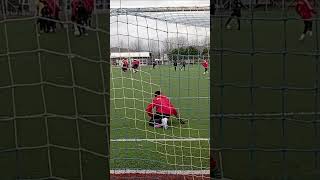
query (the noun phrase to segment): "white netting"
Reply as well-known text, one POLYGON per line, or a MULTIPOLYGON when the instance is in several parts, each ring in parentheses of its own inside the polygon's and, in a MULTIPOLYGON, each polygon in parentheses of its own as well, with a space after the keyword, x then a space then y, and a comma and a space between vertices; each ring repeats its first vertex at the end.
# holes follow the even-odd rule
POLYGON ((234 179, 244 180, 251 179, 319 179, 319 173, 319 85, 319 1, 310 0, 306 1, 286 0, 242 0, 244 7, 239 11, 236 1, 215 0, 216 12, 211 17, 214 47, 211 55, 214 59, 214 76, 212 89, 214 100, 212 112, 212 135, 214 139, 211 150, 216 153, 214 157, 219 161, 222 176, 234 179), (309 12, 304 5, 304 11, 298 13, 296 6, 298 2, 303 3, 309 2, 307 6, 312 6, 318 13, 307 18, 309 12), (309 23, 313 24, 311 29, 303 27, 309 23))
POLYGON ((145 8, 121 8, 111 9, 110 28, 111 60, 112 64, 111 73, 111 158, 111 167, 114 177, 137 177, 146 178, 151 176, 156 178, 178 176, 189 176, 195 178, 208 178, 209 174, 209 74, 205 73, 201 63, 209 57, 209 7, 196 7, 167 7, 145 8), (149 118, 145 110, 147 106, 151 101, 158 90, 168 96, 179 112, 181 118, 187 124, 180 124, 175 117, 171 117, 168 129, 149 127, 149 118), (139 59, 141 64, 138 71, 131 70, 131 64, 134 59, 139 59), (129 71, 122 71, 122 59, 129 59, 129 71))
MULTIPOLYGON (((36 12, 35 2, 27 1, 1 0, 0 33, 0 120, 0 166, 4 168, 0 172, 0 179, 107 179, 107 174, 108 158, 107 153, 108 145, 107 141, 108 125, 107 119, 109 110, 107 106, 108 96, 108 66, 106 61, 107 35, 108 14, 98 13, 95 9, 92 14, 92 26, 87 28, 88 36, 77 37, 73 35, 70 6, 70 1, 61 1, 59 6, 61 10, 59 14, 60 20, 51 17, 46 19, 36 12), (51 29, 47 32, 40 32, 39 19, 48 23, 57 22, 56 33, 51 29)), ((94 9, 102 8, 100 2, 94 9)), ((108 8, 107 4, 103 4, 103 8, 108 8)))

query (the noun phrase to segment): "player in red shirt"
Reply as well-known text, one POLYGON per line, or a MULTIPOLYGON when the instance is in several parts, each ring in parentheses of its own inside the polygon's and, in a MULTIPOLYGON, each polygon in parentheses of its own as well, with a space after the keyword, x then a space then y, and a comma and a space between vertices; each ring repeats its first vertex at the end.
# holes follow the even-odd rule
POLYGON ((122 64, 122 68, 123 72, 126 72, 128 70, 129 64, 128 60, 127 59, 123 59, 122 64))
POLYGON ((148 125, 158 128, 162 127, 166 129, 168 128, 167 121, 169 120, 170 116, 174 115, 179 120, 181 124, 185 124, 179 117, 179 115, 176 109, 169 99, 169 98, 164 95, 159 91, 156 91, 155 93, 155 97, 149 105, 147 106, 146 111, 149 117, 151 118, 148 125), (153 111, 154 107, 155 109, 155 114, 153 111))
POLYGON ((140 66, 140 61, 136 59, 135 58, 132 62, 133 73, 134 72, 135 74, 138 70, 139 64, 140 66))
POLYGON ((316 13, 311 4, 309 1, 310 0, 297 0, 296 8, 296 12, 300 15, 304 22, 304 30, 302 34, 299 39, 300 40, 304 40, 306 34, 309 34, 307 35, 312 36, 312 19, 316 13))
POLYGON ((201 63, 205 70, 203 74, 209 73, 208 72, 208 68, 209 64, 207 60, 205 60, 201 63))

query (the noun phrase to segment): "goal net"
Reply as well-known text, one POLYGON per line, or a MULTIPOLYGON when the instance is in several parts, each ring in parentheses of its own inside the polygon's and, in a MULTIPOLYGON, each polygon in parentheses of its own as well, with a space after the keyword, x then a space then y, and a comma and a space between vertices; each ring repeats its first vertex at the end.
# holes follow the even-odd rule
POLYGON ((60 8, 57 19, 54 14, 36 13, 36 2, 28 1, 0 0, 0 7, 0 154, 0 179, 62 179, 67 180, 76 179, 80 180, 107 179, 108 159, 107 155, 108 149, 108 112, 109 70, 107 60, 107 49, 109 49, 107 28, 109 23, 107 13, 103 14, 102 8, 108 13, 107 1, 95 1, 92 14, 90 27, 84 24, 87 35, 75 36, 73 30, 74 24, 71 20, 71 1, 47 1, 51 8, 53 2, 59 4, 54 8, 60 8), (48 30, 40 29, 40 23, 44 23, 48 30), (52 23, 56 22, 55 31, 52 23))
POLYGON ((209 179, 209 74, 204 70, 202 63, 209 58, 209 6, 197 7, 193 6, 187 7, 161 7, 127 8, 123 7, 111 8, 110 27, 111 61, 112 65, 111 72, 111 126, 110 135, 111 146, 110 165, 112 178, 137 178, 146 179, 150 178, 161 179, 167 178, 172 179, 209 179), (150 118, 146 112, 147 105, 153 101, 155 91, 159 91, 169 98, 180 114, 180 119, 186 123, 182 124, 173 116, 169 117, 168 128, 157 128, 149 125, 150 118), (140 64, 136 72, 132 67, 132 62, 138 59, 140 64), (125 60, 129 62, 129 68, 122 69, 125 60))
POLYGON ((239 31, 236 18, 228 26, 226 23, 232 12, 225 2, 216 0, 216 8, 215 15, 211 16, 213 32, 212 47, 214 83, 213 94, 214 99, 212 120, 213 124, 214 142, 212 146, 220 167, 222 176, 233 179, 318 179, 320 175, 319 168, 319 132, 320 128, 319 119, 320 110, 319 105, 319 8, 318 1, 308 1, 318 13, 312 19, 312 34, 308 31, 305 37, 301 38, 304 28, 304 22, 295 10, 296 1, 287 1, 281 0, 273 1, 269 4, 262 4, 266 1, 257 1, 251 0, 243 1, 244 5, 240 19, 241 27, 239 31))

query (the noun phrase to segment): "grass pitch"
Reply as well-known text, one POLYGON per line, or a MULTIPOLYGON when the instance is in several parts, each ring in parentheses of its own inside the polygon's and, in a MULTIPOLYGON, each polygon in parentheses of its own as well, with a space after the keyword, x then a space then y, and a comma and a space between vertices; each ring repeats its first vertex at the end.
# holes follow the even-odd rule
MULTIPOLYGON (((104 126, 106 115, 104 102, 102 76, 106 79, 105 86, 107 90, 109 76, 106 64, 102 64, 104 68, 101 72, 99 60, 107 56, 107 34, 103 32, 97 32, 90 31, 88 37, 74 37, 71 30, 61 29, 55 33, 36 35, 36 20, 31 18, 17 21, 9 20, 0 22, 0 156, 0 167, 7 170, 0 172, 1 179, 60 177, 67 179, 80 179, 81 173, 84 179, 105 179, 108 163, 104 157, 97 156, 91 152, 106 154, 107 139, 104 126), (67 56, 71 52, 70 60, 67 56), (81 147, 85 151, 78 151, 81 147)), ((148 67, 141 70, 145 73, 128 74, 121 74, 119 69, 112 69, 112 77, 121 79, 115 79, 110 82, 111 87, 122 89, 111 93, 111 98, 121 98, 111 101, 111 139, 121 139, 146 138, 150 139, 189 138, 208 138, 209 126, 209 82, 208 75, 202 76, 203 69, 198 65, 187 67, 186 71, 173 72, 173 67, 159 66, 154 70, 148 67), (178 123, 173 122, 174 128, 164 131, 159 129, 155 130, 147 126, 144 111, 146 103, 151 100, 150 93, 160 89, 172 99, 173 103, 179 108, 183 118, 189 122, 181 128, 178 123)), ((147 169, 169 170, 180 169, 191 170, 208 169, 208 142, 204 141, 178 142, 111 142, 111 169, 147 169)), ((99 16, 99 27, 103 30, 109 24, 104 16, 99 16)))
POLYGON ((320 128, 319 121, 319 77, 319 59, 317 55, 319 51, 319 21, 313 21, 313 37, 308 37, 303 41, 297 41, 303 30, 303 23, 292 9, 288 11, 288 18, 284 17, 280 9, 264 12, 255 9, 253 14, 255 19, 250 22, 251 13, 245 11, 243 17, 250 20, 242 20, 242 26, 240 31, 234 30, 225 30, 224 25, 226 19, 216 18, 213 25, 214 31, 214 43, 212 47, 216 48, 213 63, 213 80, 217 86, 212 88, 214 99, 212 112, 224 114, 224 118, 213 118, 214 146, 221 151, 221 163, 225 177, 241 180, 254 179, 305 179, 312 180, 319 179, 320 174, 319 167, 319 132, 320 128), (230 114, 248 114, 244 116, 238 115, 231 117, 230 114), (297 115, 288 115, 284 113, 292 113, 297 115))
POLYGON ((204 140, 188 141, 170 141, 170 139, 176 139, 183 138, 188 139, 201 138, 208 139, 209 135, 209 74, 203 75, 203 69, 201 65, 196 65, 188 65, 185 71, 174 71, 174 66, 159 65, 154 69, 150 66, 142 67, 140 72, 134 73, 130 72, 122 73, 119 67, 112 68, 111 115, 111 169, 118 169, 176 170, 209 170, 209 149, 208 141, 204 140), (152 100, 154 92, 160 90, 171 99, 172 103, 178 108, 181 116, 187 123, 181 126, 175 118, 171 118, 171 127, 167 130, 151 128, 148 124, 149 119, 145 112, 145 108, 152 100), (133 139, 151 139, 148 141, 128 142, 133 139), (127 142, 112 142, 117 139, 129 140, 127 142), (169 141, 153 141, 158 139, 166 139, 169 141))
MULTIPOLYGON (((106 58, 107 46, 107 34, 102 31, 96 32, 90 31, 88 37, 75 37, 70 29, 60 29, 55 33, 36 35, 36 19, 28 17, 0 19, 0 167, 4 170, 0 171, 0 177, 5 180, 16 179, 36 179, 57 177, 67 179, 92 179, 106 179, 107 158, 92 153, 106 154, 107 141, 106 136, 105 107, 103 102, 106 89, 102 89, 102 73, 105 79, 109 77, 106 72, 106 63, 102 63, 105 69, 101 71, 99 62, 106 58), (74 56, 67 57, 70 52, 74 56)), ((93 20, 100 23, 96 25, 104 31, 109 23, 105 15, 100 15, 98 21, 93 20)))

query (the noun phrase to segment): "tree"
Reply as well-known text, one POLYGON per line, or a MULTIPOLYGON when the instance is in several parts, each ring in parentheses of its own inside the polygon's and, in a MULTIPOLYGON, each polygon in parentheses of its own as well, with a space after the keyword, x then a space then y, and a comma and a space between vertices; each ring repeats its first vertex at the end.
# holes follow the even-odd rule
POLYGON ((188 45, 188 41, 186 37, 185 36, 181 36, 179 37, 175 37, 165 38, 163 42, 162 41, 163 51, 164 53, 168 53, 173 49, 181 47, 184 47, 188 45))
POLYGON ((195 47, 194 46, 190 46, 185 49, 185 54, 188 55, 198 55, 199 54, 199 50, 195 47))
POLYGON ((185 59, 186 56, 190 55, 195 56, 195 55, 199 55, 199 51, 196 47, 192 46, 187 46, 189 47, 184 47, 176 48, 172 49, 169 54, 169 60, 173 61, 177 61, 177 60, 179 61, 185 59))
POLYGON ((144 46, 144 44, 142 40, 140 39, 136 39, 136 40, 130 43, 130 49, 137 52, 142 51, 145 49, 144 46))
POLYGON ((154 59, 155 58, 160 58, 160 50, 158 42, 159 41, 149 40, 148 46, 147 50, 152 53, 154 59))
POLYGON ((162 52, 167 54, 173 49, 173 45, 172 40, 171 38, 165 38, 163 42, 162 40, 162 45, 163 49, 162 47, 162 52))
POLYGON ((208 48, 204 48, 206 49, 203 49, 202 54, 204 56, 208 56, 209 52, 208 48))
POLYGON ((188 41, 186 37, 185 36, 181 36, 176 38, 173 40, 177 40, 173 42, 176 42, 178 48, 179 47, 183 47, 187 45, 188 45, 188 41))

